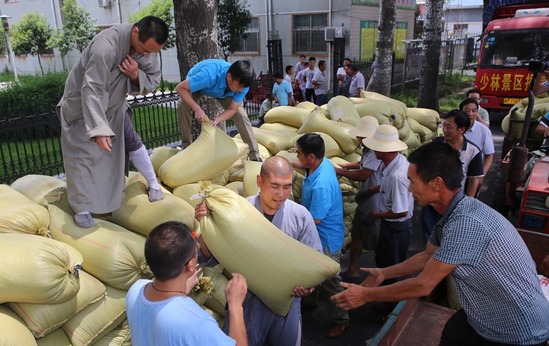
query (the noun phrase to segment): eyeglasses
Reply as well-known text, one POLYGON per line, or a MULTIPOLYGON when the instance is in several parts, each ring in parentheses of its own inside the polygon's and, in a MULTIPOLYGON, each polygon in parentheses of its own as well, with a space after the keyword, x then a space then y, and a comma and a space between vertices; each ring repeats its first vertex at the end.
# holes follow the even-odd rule
POLYGON ((457 126, 455 126, 449 123, 441 123, 439 126, 439 128, 443 129, 445 128, 449 130, 452 130, 457 128, 457 126))

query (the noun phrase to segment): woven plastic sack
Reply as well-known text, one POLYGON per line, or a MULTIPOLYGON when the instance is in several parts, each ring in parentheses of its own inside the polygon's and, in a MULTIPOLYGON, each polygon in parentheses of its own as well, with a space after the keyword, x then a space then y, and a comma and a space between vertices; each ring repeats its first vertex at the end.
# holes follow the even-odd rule
POLYGON ((114 329, 126 319, 125 308, 125 298, 127 291, 120 290, 107 286, 107 293, 104 298, 95 303, 90 305, 83 310, 63 325, 63 329, 69 338, 73 346, 85 346, 93 344, 114 329))
POLYGON ((440 123, 440 117, 437 111, 431 109, 423 108, 407 108, 406 113, 408 118, 411 118, 415 120, 420 124, 428 128, 432 131, 436 131, 440 123))
POLYGON ((150 155, 150 158, 155 174, 158 175, 158 172, 163 163, 180 152, 181 150, 174 148, 165 146, 163 147, 154 148, 150 155))
POLYGON ((280 106, 271 109, 266 113, 264 119, 265 123, 279 123, 298 128, 302 125, 311 112, 311 109, 307 109, 299 107, 284 106, 280 106))
POLYGON ((290 237, 278 229, 270 222, 252 205, 240 196, 229 190, 223 188, 213 191, 206 199, 206 204, 211 211, 211 215, 203 217, 200 222, 200 226, 203 238, 209 249, 224 268, 231 272, 241 273, 246 279, 249 287, 273 312, 286 316, 293 299, 291 292, 295 286, 313 287, 336 274, 339 270, 339 264, 328 257, 290 237))
MULTIPOLYGON (((188 184, 180 186, 173 190, 173 196, 177 197, 190 205, 193 209, 193 220, 194 218, 194 208, 202 201, 199 199, 191 199, 191 197, 199 193, 201 184, 199 183, 195 183, 191 184, 188 184)), ((222 187, 221 185, 213 184, 211 186, 212 191, 222 187)))
POLYGON ((166 221, 178 221, 183 223, 192 229, 196 228, 193 207, 186 202, 174 196, 167 191, 164 191, 164 199, 151 203, 148 198, 146 181, 140 173, 129 180, 121 204, 120 208, 112 213, 112 222, 127 229, 140 234, 146 236, 151 232, 153 228, 166 221))
POLYGON ((108 285, 125 290, 129 289, 134 282, 143 278, 150 278, 152 274, 145 260, 144 251, 145 237, 108 221, 95 219, 97 226, 89 228, 80 228, 74 223, 72 215, 68 214, 56 206, 50 204, 49 209, 51 217, 51 229, 52 237, 76 248, 84 256, 84 270, 108 285))
POLYGON ((311 111, 318 110, 319 107, 315 104, 309 101, 303 101, 305 102, 300 102, 296 107, 301 109, 305 109, 311 111))
POLYGON ((2 331, 0 334, 0 345, 5 346, 29 346, 36 345, 36 342, 32 334, 18 316, 5 305, 0 305, 0 327, 2 331))
POLYGON ((298 128, 291 126, 279 123, 265 123, 260 126, 260 129, 265 130, 271 131, 283 134, 294 137, 296 133, 297 135, 298 128))
POLYGON ((5 233, 18 232, 36 235, 48 236, 49 232, 48 228, 50 222, 48 213, 46 208, 30 200, 19 192, 7 185, 0 185, 0 211, 0 233, 5 233))
POLYGON ((386 123, 380 118, 384 117, 390 119, 392 125, 399 129, 402 125, 403 120, 406 119, 406 108, 405 104, 397 100, 390 98, 378 93, 361 91, 361 98, 365 98, 366 102, 355 105, 357 111, 361 117, 369 115, 377 118, 380 125, 386 123))
POLYGON ((72 346, 70 340, 61 327, 42 338, 36 339, 37 346, 72 346))
POLYGON ((66 191, 66 182, 60 179, 54 177, 43 175, 27 175, 18 179, 11 184, 11 188, 19 192, 32 201, 46 207, 48 203, 53 203, 59 201, 61 197, 66 191))
POLYGON ((423 143, 431 140, 436 137, 437 132, 431 130, 425 126, 421 125, 418 121, 410 117, 407 120, 411 130, 419 135, 421 143, 423 143))
POLYGON ((83 260, 81 253, 66 244, 47 238, 17 233, 5 233, 0 235, 0 303, 13 302, 52 304, 66 302, 75 297, 80 288, 80 283, 78 276, 83 260))
MULTIPOLYGON (((325 152, 324 156, 327 157, 340 157, 346 154, 341 150, 341 149, 336 141, 329 135, 325 133, 321 132, 313 132, 319 134, 323 139, 325 147, 325 152)), ((302 134, 295 136, 295 141, 302 136, 304 135, 302 134)))
MULTIPOLYGON (((277 152, 281 150, 286 150, 292 147, 292 141, 293 137, 285 134, 253 127, 253 129, 257 142, 265 146, 271 155, 276 155, 277 152)), ((236 134, 235 138, 241 138, 240 134, 236 134)))
POLYGON ((245 162, 244 172, 243 187, 244 197, 255 195, 259 192, 259 188, 257 184, 257 177, 260 173, 261 168, 262 166, 262 162, 250 161, 245 162))
POLYGON ((357 146, 356 137, 349 134, 348 131, 355 126, 344 123, 331 120, 326 118, 322 112, 313 112, 307 119, 298 131, 298 134, 302 134, 314 132, 319 132, 326 133, 336 141, 343 152, 348 154, 349 153, 354 152, 357 146))
POLYGON ((402 126, 399 130, 398 128, 399 139, 403 141, 407 139, 410 135, 411 131, 410 127, 406 119, 403 122, 402 126))
POLYGON ((201 133, 195 141, 185 149, 176 155, 168 159, 160 168, 158 174, 160 178, 165 184, 173 189, 179 186, 213 178, 227 169, 239 158, 239 151, 237 146, 231 137, 218 128, 213 126, 208 123, 203 123, 201 133))
POLYGON ((327 105, 329 113, 330 119, 335 121, 339 121, 356 126, 359 122, 361 118, 356 109, 353 103, 347 97, 339 95, 331 98, 327 105))
POLYGON ((223 267, 219 264, 213 267, 203 266, 203 276, 211 278, 211 287, 209 293, 202 289, 192 292, 189 296, 198 304, 207 308, 211 309, 224 317, 226 314, 225 308, 227 303, 225 294, 225 290, 228 280, 222 273, 223 267))
POLYGON ((131 338, 129 324, 127 320, 125 320, 111 331, 94 343, 94 346, 131 346, 131 338))
POLYGON ((106 289, 104 285, 97 279, 83 271, 80 271, 80 288, 76 296, 72 299, 64 303, 54 304, 9 303, 7 304, 24 322, 36 338, 40 338, 59 328, 72 317, 89 305, 104 297, 106 289))
POLYGON ((241 181, 235 181, 226 185, 225 188, 226 188, 232 191, 241 196, 245 195, 244 194, 243 189, 243 182, 241 181))

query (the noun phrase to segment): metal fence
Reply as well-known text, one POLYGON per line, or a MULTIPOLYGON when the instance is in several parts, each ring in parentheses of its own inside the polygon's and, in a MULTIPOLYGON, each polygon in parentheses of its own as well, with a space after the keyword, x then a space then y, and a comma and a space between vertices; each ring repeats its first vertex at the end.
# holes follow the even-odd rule
MULTIPOLYGON (((10 184, 18 178, 29 174, 56 175, 64 172, 60 140, 60 125, 56 113, 52 111, 35 115, 16 117, 0 117, 0 184, 10 184)), ((132 97, 128 99, 133 113, 132 122, 147 148, 153 148, 166 145, 177 145, 181 139, 177 121, 176 107, 179 98, 177 93, 169 91, 147 96, 132 97)), ((251 120, 256 121, 259 106, 256 102, 246 101, 244 105, 249 114, 251 120)), ((233 124, 229 121, 227 125, 227 131, 235 132, 233 124)), ((258 87, 254 86, 254 90, 258 87)))

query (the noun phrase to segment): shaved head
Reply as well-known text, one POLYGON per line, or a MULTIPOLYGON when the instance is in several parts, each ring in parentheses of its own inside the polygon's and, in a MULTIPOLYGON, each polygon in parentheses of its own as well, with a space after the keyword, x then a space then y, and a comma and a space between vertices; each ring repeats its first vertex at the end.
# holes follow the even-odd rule
POLYGON ((284 176, 293 175, 293 168, 291 162, 285 158, 280 156, 271 156, 264 161, 261 168, 260 172, 260 176, 265 179, 272 176, 284 176))

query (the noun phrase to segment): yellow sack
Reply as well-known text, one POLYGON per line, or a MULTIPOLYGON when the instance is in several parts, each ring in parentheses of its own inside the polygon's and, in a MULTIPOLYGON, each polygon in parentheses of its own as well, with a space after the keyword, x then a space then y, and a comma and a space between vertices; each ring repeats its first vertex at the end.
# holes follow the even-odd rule
MULTIPOLYGON (((198 194, 200 190, 201 182, 198 183, 188 184, 177 187, 173 192, 173 196, 177 197, 182 200, 188 204, 192 207, 192 212, 193 212, 192 216, 194 220, 194 209, 201 201, 201 199, 191 199, 192 196, 198 194)), ((214 190, 223 187, 223 186, 211 183, 211 189, 214 190)), ((199 225, 193 225, 192 229, 197 229, 199 225)))
MULTIPOLYGON (((321 132, 313 132, 319 134, 323 139, 325 147, 325 157, 339 157, 345 155, 345 154, 341 149, 336 141, 329 135, 325 133, 321 132)), ((302 136, 304 135, 302 134, 295 136, 295 141, 302 136)))
POLYGON ((72 216, 56 206, 50 204, 49 209, 51 217, 51 227, 52 237, 72 246, 84 256, 84 270, 106 284, 119 289, 129 289, 134 282, 143 278, 150 278, 152 274, 145 260, 144 251, 145 237, 108 221, 95 219, 97 226, 89 228, 80 228, 75 224, 72 216))
POLYGON ((210 251, 224 268, 231 272, 241 273, 246 279, 250 290, 256 294, 273 312, 285 316, 288 311, 293 299, 291 292, 295 286, 313 287, 333 276, 339 271, 339 264, 328 257, 290 237, 276 227, 270 222, 252 205, 242 197, 227 189, 222 188, 211 192, 210 196, 206 198, 207 207, 211 210, 211 215, 203 217, 200 222, 202 236, 210 251))
POLYGON ((331 98, 327 105, 329 113, 330 119, 335 121, 339 121, 356 126, 359 122, 361 118, 356 109, 353 103, 347 97, 339 95, 331 98))
MULTIPOLYGON (((292 142, 293 136, 289 136, 285 134, 267 130, 262 129, 254 127, 253 129, 257 142, 262 145, 266 147, 271 155, 276 155, 277 152, 281 150, 286 150, 292 147, 292 142)), ((235 138, 241 138, 240 134, 236 134, 235 138)))
POLYGON ((264 119, 265 123, 279 123, 298 128, 302 125, 311 112, 311 110, 300 107, 283 106, 279 106, 271 109, 266 113, 264 119))
POLYGON ((129 325, 128 321, 124 320, 123 322, 92 345, 97 346, 131 346, 131 337, 129 325))
POLYGON ((257 185, 257 177, 260 173, 261 168, 262 166, 262 162, 247 161, 244 168, 243 187, 244 197, 255 195, 259 192, 259 188, 257 185))
POLYGON ((11 188, 19 192, 32 201, 46 207, 48 203, 53 203, 59 201, 65 192, 66 190, 66 182, 60 179, 54 177, 43 175, 27 175, 18 179, 11 184, 11 188))
POLYGON ((404 139, 404 143, 406 143, 408 147, 408 153, 409 153, 420 146, 421 146, 420 138, 419 135, 411 131, 409 136, 405 141, 404 139))
POLYGON ((80 289, 75 297, 66 302, 57 304, 8 303, 7 304, 24 322, 36 338, 41 338, 59 328, 67 321, 83 309, 93 303, 104 297, 106 290, 105 286, 97 279, 83 271, 79 271, 80 281, 80 289))
POLYGON ((438 112, 434 110, 425 108, 407 108, 406 111, 407 117, 416 120, 420 124, 428 128, 432 131, 436 131, 440 123, 440 117, 438 112))
POLYGON ((279 123, 265 123, 260 126, 260 129, 274 132, 290 136, 291 137, 295 136, 297 134, 298 128, 291 126, 279 123))
POLYGON ((0 185, 0 211, 0 233, 5 233, 18 232, 36 235, 47 236, 49 235, 48 227, 50 222, 48 213, 46 208, 30 200, 19 192, 7 185, 0 185))
POLYGON ((202 289, 196 291, 192 291, 189 297, 193 299, 197 304, 213 310, 224 317, 226 314, 225 308, 227 303, 225 294, 225 290, 228 280, 222 273, 223 267, 219 264, 213 267, 203 266, 203 277, 209 277, 211 280, 211 286, 209 294, 202 289))
POLYGON ((50 333, 42 338, 36 339, 37 346, 72 346, 70 340, 61 327, 50 333))
POLYGON ((355 152, 350 153, 340 158, 350 163, 358 162, 361 160, 362 156, 362 155, 355 152))
POLYGON ((0 303, 13 302, 44 304, 64 303, 75 297, 80 288, 80 281, 78 277, 83 259, 80 253, 68 245, 52 239, 40 237, 19 233, 6 233, 0 235, 0 303))
POLYGON ((322 112, 313 112, 307 119, 298 131, 298 134, 302 134, 314 132, 319 132, 326 133, 336 141, 343 152, 348 154, 354 152, 357 146, 356 137, 349 134, 348 130, 355 127, 352 125, 327 119, 322 112))
POLYGON ((410 127, 413 132, 418 134, 420 137, 421 143, 423 143, 431 140, 436 137, 437 132, 431 130, 425 126, 421 125, 418 121, 410 117, 407 120, 410 127))
POLYGON ((158 172, 163 163, 180 152, 180 149, 164 146, 162 147, 158 147, 153 150, 150 155, 150 159, 155 173, 158 177, 158 172))
POLYGON ((305 102, 300 102, 296 107, 301 109, 305 109, 311 111, 309 112, 313 111, 318 110, 319 107, 315 104, 309 101, 303 101, 305 102))
POLYGON ((85 346, 93 344, 114 329, 126 319, 125 308, 125 297, 127 292, 123 290, 118 290, 112 287, 106 286, 107 294, 99 301, 90 305, 72 318, 66 323, 62 327, 69 338, 73 346, 85 346))
POLYGON ((354 105, 361 117, 368 115, 376 117, 378 120, 380 125, 387 123, 380 119, 384 117, 390 120, 390 124, 399 129, 402 125, 403 120, 406 119, 406 108, 405 104, 397 100, 390 98, 378 93, 361 91, 361 97, 368 101, 363 103, 354 105))
POLYGON ((227 169, 236 161, 239 156, 238 147, 232 139, 220 129, 212 126, 208 123, 202 124, 202 131, 198 138, 190 145, 185 149, 176 155, 168 159, 160 168, 158 174, 160 178, 165 184, 173 189, 179 186, 203 180, 208 180, 216 176, 227 169))
POLYGON ((146 180, 139 173, 128 181, 125 192, 120 208, 112 213, 112 222, 134 232, 147 236, 153 228, 166 221, 178 221, 183 223, 192 229, 196 228, 194 216, 194 209, 189 204, 174 196, 164 189, 164 199, 153 203, 148 200, 146 180))
POLYGON ((0 324, 2 331, 0 334, 0 345, 5 346, 29 346, 36 345, 36 342, 32 334, 18 316, 5 305, 0 305, 0 324))
POLYGON ((241 181, 235 181, 226 185, 225 188, 226 188, 232 191, 241 196, 244 196, 243 187, 243 182, 241 181))

